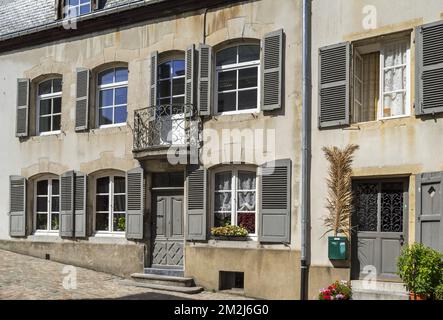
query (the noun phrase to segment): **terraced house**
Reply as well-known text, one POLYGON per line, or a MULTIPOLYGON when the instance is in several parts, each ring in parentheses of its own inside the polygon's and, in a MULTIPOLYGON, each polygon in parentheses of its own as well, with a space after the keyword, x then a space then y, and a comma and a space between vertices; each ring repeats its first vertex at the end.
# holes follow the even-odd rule
POLYGON ((301 2, 296 0, 281 1, 281 6, 270 0, 244 1, 145 0, 1 0, 0 5, 0 80, 2 169, 0 173, 0 248, 141 280, 169 281, 171 276, 182 277, 177 285, 196 285, 185 290, 192 291, 202 287, 209 290, 240 289, 248 296, 263 298, 298 298, 300 265, 299 208, 301 116, 301 2), (229 241, 213 237, 209 228, 227 224, 243 226, 250 232, 245 241, 229 241))

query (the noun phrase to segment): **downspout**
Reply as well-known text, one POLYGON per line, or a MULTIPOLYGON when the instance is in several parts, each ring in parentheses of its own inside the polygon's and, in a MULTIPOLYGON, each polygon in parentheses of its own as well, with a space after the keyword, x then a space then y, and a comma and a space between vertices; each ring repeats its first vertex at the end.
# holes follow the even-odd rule
POLYGON ((300 291, 300 300, 308 300, 308 284, 309 280, 310 250, 310 181, 311 141, 311 112, 312 106, 311 53, 311 24, 311 16, 312 12, 311 10, 312 0, 303 0, 303 68, 302 75, 303 79, 302 100, 302 174, 301 219, 301 268, 300 291))

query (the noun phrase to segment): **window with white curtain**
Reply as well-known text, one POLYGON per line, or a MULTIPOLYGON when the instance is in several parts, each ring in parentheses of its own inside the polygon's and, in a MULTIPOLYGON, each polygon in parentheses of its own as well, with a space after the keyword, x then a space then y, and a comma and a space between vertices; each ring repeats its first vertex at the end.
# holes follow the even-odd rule
POLYGON ((125 217, 126 209, 126 180, 124 176, 104 176, 96 179, 96 185, 95 230, 98 232, 124 232, 126 225, 125 217))
POLYGON ((44 231, 45 232, 55 231, 59 230, 60 197, 60 191, 59 180, 58 178, 54 179, 43 178, 36 181, 35 190, 35 230, 38 232, 44 231))
POLYGON ((236 225, 244 227, 248 230, 250 235, 256 235, 257 231, 256 220, 257 220, 256 199, 256 172, 249 169, 241 169, 222 170, 217 170, 214 174, 214 199, 213 203, 214 213, 214 227, 230 225, 236 225))

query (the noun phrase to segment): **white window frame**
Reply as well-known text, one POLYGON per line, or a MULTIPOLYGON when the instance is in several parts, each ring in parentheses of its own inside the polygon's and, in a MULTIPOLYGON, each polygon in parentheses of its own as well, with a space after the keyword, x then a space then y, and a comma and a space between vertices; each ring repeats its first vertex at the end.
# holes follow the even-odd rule
MULTIPOLYGON (((216 58, 214 60, 215 69, 214 90, 215 93, 214 98, 214 104, 215 108, 214 113, 216 115, 231 115, 247 113, 256 113, 260 112, 261 96, 261 57, 257 60, 232 64, 221 66, 216 66, 217 60, 216 58), (238 93, 236 96, 236 111, 227 111, 219 112, 218 107, 218 94, 221 93, 237 92, 252 90, 257 88, 257 107, 252 109, 242 110, 238 110, 238 93), (238 70, 243 69, 251 68, 252 67, 257 67, 257 87, 252 87, 244 89, 238 89, 238 82, 239 74, 238 70), (233 71, 235 70, 237 71, 237 89, 229 90, 218 92, 218 84, 219 72, 233 71)), ((260 56, 261 52, 260 44, 256 43, 242 43, 240 44, 236 44, 222 48, 217 52, 215 56, 217 56, 218 52, 222 51, 226 49, 236 47, 237 49, 237 61, 239 61, 239 52, 238 47, 245 45, 257 45, 260 49, 260 56)))
POLYGON ((259 206, 258 208, 259 200, 259 177, 257 173, 257 168, 253 166, 223 166, 212 171, 211 178, 212 181, 211 186, 211 225, 214 226, 215 222, 215 196, 214 196, 216 192, 215 187, 215 178, 216 174, 227 172, 231 172, 231 225, 237 225, 237 198, 238 184, 237 186, 239 172, 248 172, 255 173, 256 181, 256 186, 255 190, 241 190, 246 192, 249 191, 255 191, 255 232, 248 234, 249 238, 256 240, 258 239, 259 221, 259 206))
POLYGON ((69 4, 69 0, 65 0, 64 2, 65 10, 69 10, 64 14, 72 18, 75 17, 83 16, 89 14, 93 12, 92 1, 90 0, 86 3, 80 3, 81 0, 78 0, 79 4, 77 5, 73 5, 69 4), (88 4, 90 8, 90 11, 86 13, 82 14, 80 13, 81 9, 81 7, 87 6, 88 4))
POLYGON ((58 177, 50 176, 46 176, 35 180, 34 185, 34 217, 33 229, 35 235, 58 235, 60 227, 60 215, 61 207, 60 209, 61 204, 60 199, 60 181, 58 177), (37 198, 39 197, 37 194, 38 191, 37 186, 38 182, 42 181, 48 181, 48 194, 44 196, 47 197, 47 221, 47 229, 45 230, 41 229, 37 229, 37 215, 39 214, 37 211, 37 198), (53 199, 52 190, 52 180, 59 180, 59 192, 58 196, 59 200, 59 212, 52 212, 52 197, 53 199), (59 214, 59 229, 55 230, 52 230, 52 224, 51 226, 52 218, 52 214, 59 214))
MULTIPOLYGON (((173 62, 176 61, 183 61, 183 63, 185 63, 185 59, 184 57, 182 58, 174 58, 163 60, 159 62, 157 68, 158 68, 162 65, 169 62, 170 63, 172 62, 170 73, 170 77, 168 78, 160 78, 160 75, 158 71, 157 84, 157 93, 158 91, 157 100, 157 105, 161 106, 160 101, 161 100, 165 99, 169 99, 170 101, 169 105, 174 105, 173 103, 173 99, 176 98, 183 98, 183 102, 185 99, 185 89, 182 94, 173 96, 173 80, 182 79, 184 79, 184 88, 186 87, 186 81, 185 79, 186 75, 186 71, 185 69, 185 74, 182 76, 173 76, 173 62), (165 80, 169 80, 170 84, 170 95, 167 97, 160 98, 160 82, 163 81, 167 81, 165 80)), ((172 114, 172 110, 171 108, 171 112, 172 114)))
POLYGON ((117 67, 119 66, 111 68, 105 69, 97 73, 97 78, 96 85, 97 89, 96 98, 97 105, 96 110, 97 115, 96 118, 96 127, 101 129, 106 128, 126 126, 128 118, 125 122, 118 123, 114 123, 105 125, 100 125, 100 109, 113 109, 113 123, 115 119, 115 108, 123 106, 125 105, 115 105, 115 90, 121 88, 127 88, 127 95, 126 108, 128 114, 128 106, 129 90, 128 81, 115 82, 110 84, 99 85, 99 76, 101 73, 113 70, 115 75, 115 69, 122 68, 126 68, 128 71, 128 78, 129 76, 129 70, 126 66, 117 67), (100 92, 103 90, 110 90, 111 88, 113 91, 113 106, 108 106, 104 108, 100 108, 100 92))
POLYGON ((46 79, 38 83, 36 91, 37 99, 36 127, 36 131, 39 136, 52 135, 61 134, 61 127, 62 105, 61 108, 60 113, 53 113, 53 100, 56 98, 60 98, 62 101, 62 94, 63 90, 58 92, 46 94, 39 95, 39 89, 40 85, 47 81, 51 81, 51 91, 53 86, 53 80, 61 80, 63 86, 63 80, 59 77, 55 77, 46 79), (51 105, 51 113, 43 117, 51 117, 51 131, 40 132, 40 104, 42 100, 52 100, 51 105), (53 124, 53 116, 60 116, 60 130, 52 130, 53 124))
MULTIPOLYGON (((102 174, 97 176, 94 180, 94 199, 93 203, 94 215, 93 223, 95 232, 93 236, 109 236, 124 237, 126 232, 127 231, 113 231, 113 220, 114 214, 126 214, 126 211, 123 212, 119 211, 114 213, 114 196, 119 195, 125 195, 125 200, 127 196, 127 191, 125 188, 125 193, 114 193, 114 181, 115 177, 124 178, 126 184, 126 176, 123 174, 102 174), (108 213, 108 230, 97 230, 96 224, 97 218, 97 213, 108 213), (109 177, 109 193, 97 194, 97 181, 102 178, 106 178, 109 177), (107 195, 109 200, 108 205, 108 211, 97 211, 97 195, 107 195)), ((125 230, 127 226, 127 221, 125 221, 125 230)))

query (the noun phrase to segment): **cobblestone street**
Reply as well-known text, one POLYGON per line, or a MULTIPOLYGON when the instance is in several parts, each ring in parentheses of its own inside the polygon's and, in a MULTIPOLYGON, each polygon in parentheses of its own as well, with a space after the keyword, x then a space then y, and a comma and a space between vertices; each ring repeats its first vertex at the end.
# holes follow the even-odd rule
POLYGON ((23 255, 16 254, 11 252, 0 250, 0 299, 15 299, 36 300, 45 299, 49 300, 68 299, 122 299, 169 300, 191 299, 204 300, 213 300, 218 299, 222 300, 239 299, 242 297, 219 293, 207 292, 191 295, 177 293, 173 293, 134 287, 122 284, 122 279, 118 277, 107 274, 81 268, 75 268, 77 275, 77 289, 66 290, 63 285, 68 274, 62 271, 72 271, 66 265, 54 262, 23 255))

